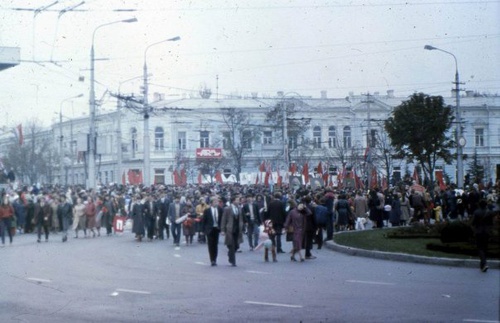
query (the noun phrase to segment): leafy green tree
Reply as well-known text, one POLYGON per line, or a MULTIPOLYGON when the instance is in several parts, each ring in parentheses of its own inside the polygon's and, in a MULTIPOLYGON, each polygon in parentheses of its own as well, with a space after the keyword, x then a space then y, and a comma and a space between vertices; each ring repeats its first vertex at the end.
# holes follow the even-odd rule
POLYGON ((385 122, 384 126, 399 157, 407 158, 410 163, 416 161, 429 176, 431 184, 434 184, 434 171, 437 161, 441 159, 449 165, 455 157, 450 151, 456 144, 450 135, 450 129, 454 120, 452 108, 444 105, 444 99, 440 96, 430 96, 423 93, 416 93, 411 96, 409 100, 405 101, 394 109, 391 115, 385 122))

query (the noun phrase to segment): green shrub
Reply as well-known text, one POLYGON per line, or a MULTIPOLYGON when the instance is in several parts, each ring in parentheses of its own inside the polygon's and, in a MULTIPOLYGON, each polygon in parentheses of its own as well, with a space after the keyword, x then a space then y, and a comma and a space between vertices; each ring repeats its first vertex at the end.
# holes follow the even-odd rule
POLYGON ((450 222, 442 227, 441 231, 441 235, 440 239, 442 243, 466 242, 470 241, 473 237, 473 231, 470 226, 463 222, 450 222))

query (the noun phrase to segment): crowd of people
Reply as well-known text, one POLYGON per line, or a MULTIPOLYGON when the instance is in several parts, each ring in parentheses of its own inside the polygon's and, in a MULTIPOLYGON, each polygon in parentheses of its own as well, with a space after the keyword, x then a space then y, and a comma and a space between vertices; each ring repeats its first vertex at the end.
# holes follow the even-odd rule
POLYGON ((87 190, 79 186, 63 188, 55 186, 41 187, 26 187, 19 191, 3 190, 0 208, 0 231, 3 247, 7 234, 12 245, 14 234, 36 233, 36 242, 49 241, 50 233, 61 233, 61 242, 66 242, 71 231, 74 238, 95 238, 103 234, 112 235, 114 216, 123 216, 132 220, 132 231, 137 241, 172 239, 174 246, 179 247, 183 236, 186 247, 194 243, 207 244, 211 266, 217 266, 219 235, 223 236, 228 252, 228 262, 236 267, 236 253, 242 249, 245 236, 250 251, 264 247, 264 260, 269 262, 269 253, 275 263, 280 253, 285 253, 282 247, 284 239, 292 242, 290 261, 314 259, 313 246, 321 249, 324 241, 333 239, 333 232, 409 225, 415 222, 426 224, 442 221, 457 221, 471 219, 483 200, 487 209, 497 209, 497 190, 493 187, 480 189, 476 184, 462 192, 450 185, 446 190, 420 191, 410 186, 402 186, 384 190, 377 188, 369 190, 342 190, 330 187, 312 188, 308 186, 293 189, 286 187, 272 189, 261 185, 215 184, 205 185, 171 186, 167 185, 137 186, 113 185, 103 186, 96 190, 87 190))

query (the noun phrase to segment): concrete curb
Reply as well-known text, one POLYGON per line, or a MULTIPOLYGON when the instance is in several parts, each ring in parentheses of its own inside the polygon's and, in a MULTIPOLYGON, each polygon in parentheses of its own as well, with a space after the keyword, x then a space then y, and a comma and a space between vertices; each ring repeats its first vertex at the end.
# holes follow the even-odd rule
MULTIPOLYGON (((396 253, 377 251, 368 250, 355 248, 337 244, 332 241, 326 241, 326 247, 332 250, 354 256, 359 256, 387 260, 428 264, 446 266, 477 268, 479 269, 479 259, 464 259, 440 258, 421 256, 400 253, 396 253)), ((500 269, 500 261, 496 260, 488 260, 488 267, 491 269, 500 269)))

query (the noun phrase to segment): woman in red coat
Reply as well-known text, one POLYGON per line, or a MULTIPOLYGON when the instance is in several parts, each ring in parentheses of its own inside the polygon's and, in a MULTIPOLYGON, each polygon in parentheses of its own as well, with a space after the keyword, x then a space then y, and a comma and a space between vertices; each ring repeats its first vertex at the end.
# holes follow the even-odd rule
POLYGON ((289 212, 284 225, 284 228, 288 228, 291 226, 293 229, 293 248, 291 252, 291 261, 296 261, 295 254, 298 253, 302 263, 304 259, 301 253, 303 239, 304 237, 305 216, 308 215, 310 216, 311 211, 303 205, 305 204, 300 204, 289 212))
POLYGON ((6 245, 5 244, 5 230, 7 230, 10 241, 11 245, 13 241, 13 236, 11 230, 11 222, 14 215, 14 209, 10 202, 8 195, 2 195, 2 201, 0 205, 0 234, 2 242, 2 246, 6 245))

